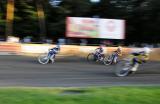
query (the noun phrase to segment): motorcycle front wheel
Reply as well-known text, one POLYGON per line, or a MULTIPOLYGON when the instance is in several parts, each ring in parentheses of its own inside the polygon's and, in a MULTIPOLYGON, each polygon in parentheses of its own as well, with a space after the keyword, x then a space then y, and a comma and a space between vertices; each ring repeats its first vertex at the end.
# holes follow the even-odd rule
POLYGON ((41 54, 38 58, 38 62, 41 64, 47 64, 49 61, 48 54, 46 53, 41 54))
POLYGON ((89 53, 87 57, 87 61, 89 62, 93 62, 97 60, 96 59, 94 53, 89 53))
POLYGON ((122 60, 122 61, 119 62, 116 66, 116 71, 115 72, 116 76, 120 77, 124 77, 129 75, 131 71, 131 70, 133 67, 130 63, 130 62, 122 60))

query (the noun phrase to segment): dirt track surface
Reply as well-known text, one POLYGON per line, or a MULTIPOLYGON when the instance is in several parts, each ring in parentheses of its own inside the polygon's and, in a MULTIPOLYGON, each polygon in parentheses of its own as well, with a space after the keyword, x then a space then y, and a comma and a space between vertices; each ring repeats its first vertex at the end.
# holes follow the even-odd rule
POLYGON ((95 86, 99 86, 130 85, 160 85, 160 62, 149 62, 140 66, 140 70, 139 70, 134 74, 127 77, 116 77, 114 74, 114 66, 106 66, 102 64, 98 63, 89 63, 83 58, 72 57, 62 58, 57 59, 55 63, 53 64, 42 65, 38 63, 36 57, 16 56, 0 56, 0 86, 3 87, 23 86, 26 87, 78 87, 95 86))

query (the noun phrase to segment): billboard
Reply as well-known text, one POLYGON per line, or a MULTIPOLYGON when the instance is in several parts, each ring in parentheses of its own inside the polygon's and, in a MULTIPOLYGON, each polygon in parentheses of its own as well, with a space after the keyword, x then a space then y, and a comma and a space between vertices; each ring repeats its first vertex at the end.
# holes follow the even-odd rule
POLYGON ((67 17, 67 24, 66 35, 67 37, 71 37, 88 38, 99 38, 116 39, 124 39, 125 33, 125 22, 124 20, 112 19, 105 19, 93 18, 89 18, 73 17, 67 17))

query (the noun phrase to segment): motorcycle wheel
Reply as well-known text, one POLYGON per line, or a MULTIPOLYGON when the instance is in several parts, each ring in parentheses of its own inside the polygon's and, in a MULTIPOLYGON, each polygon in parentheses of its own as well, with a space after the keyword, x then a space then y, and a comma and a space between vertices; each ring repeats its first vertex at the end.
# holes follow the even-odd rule
POLYGON ((95 55, 93 53, 89 53, 87 57, 87 61, 90 62, 96 61, 95 55))
POLYGON ((116 73, 115 71, 116 76, 120 77, 124 77, 129 75, 131 71, 131 69, 134 67, 130 64, 131 63, 127 61, 123 61, 123 60, 119 62, 116 66, 116 73))
POLYGON ((109 57, 105 57, 103 61, 104 65, 111 65, 113 61, 113 57, 111 56, 107 56, 109 57))
POLYGON ((48 54, 46 53, 41 54, 38 58, 38 62, 41 64, 47 64, 49 61, 48 54))

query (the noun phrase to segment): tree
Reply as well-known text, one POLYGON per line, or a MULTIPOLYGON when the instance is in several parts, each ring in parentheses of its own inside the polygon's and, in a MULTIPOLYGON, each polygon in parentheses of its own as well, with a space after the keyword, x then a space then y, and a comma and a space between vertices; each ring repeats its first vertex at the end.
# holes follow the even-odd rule
POLYGON ((13 31, 14 29, 14 35, 19 37, 22 38, 26 36, 31 36, 37 38, 39 37, 39 30, 37 11, 35 2, 31 1, 27 0, 29 1, 23 0, 16 0, 15 5, 15 9, 14 24, 13 31))
POLYGON ((45 19, 45 15, 43 5, 45 1, 43 0, 36 0, 36 4, 38 17, 39 25, 40 32, 39 35, 40 33, 40 38, 41 38, 44 37, 42 38, 46 37, 46 28, 45 19))
POLYGON ((160 19, 159 21, 160 15, 159 16, 160 6, 160 1, 158 0, 101 0, 101 1, 98 5, 98 7, 96 7, 93 9, 97 11, 92 11, 93 14, 96 13, 102 18, 106 18, 121 19, 125 19, 126 21, 126 43, 141 42, 151 43, 152 42, 158 42, 160 39, 160 35, 156 34, 160 32, 159 26, 160 24, 160 19))
POLYGON ((6 23, 6 37, 9 35, 13 35, 13 25, 14 11, 14 0, 7 0, 7 10, 6 23))
POLYGON ((47 31, 48 37, 52 38, 56 38, 65 37, 66 18, 66 17, 70 16, 75 17, 88 17, 88 12, 90 11, 91 7, 91 2, 90 4, 89 0, 62 0, 62 1, 59 5, 58 7, 54 7, 50 4, 48 3, 50 2, 46 2, 45 10, 46 16, 47 23, 46 21, 47 27, 47 31))
POLYGON ((101 0, 101 2, 97 3, 91 3, 90 0, 62 0, 62 2, 57 7, 53 7, 49 2, 49 0, 0 0, 0 34, 4 34, 5 24, 5 15, 7 19, 6 22, 6 34, 9 35, 14 35, 19 37, 22 38, 29 35, 38 38, 42 37, 55 38, 65 37, 66 17, 70 16, 71 17, 90 17, 97 16, 101 18, 122 19, 126 20, 126 43, 137 42, 159 42, 160 38, 160 35, 157 33, 160 33, 159 24, 160 26, 160 13, 159 15, 160 7, 160 1, 158 0, 101 0), (8 3, 8 8, 9 9, 5 10, 5 4, 7 4, 8 3), (14 21, 13 18, 13 11, 15 11, 14 14, 14 21), (12 31, 12 22, 13 24, 13 34, 12 31), (13 9, 13 8, 15 4, 15 9, 13 9), (9 14, 9 11, 11 11, 11 14, 9 14), (11 8, 9 8, 10 5, 11 8))
POLYGON ((6 13, 6 6, 7 2, 3 0, 0 0, 0 38, 4 38, 5 36, 4 37, 5 33, 5 21, 6 17, 5 19, 6 15, 5 17, 6 13))

